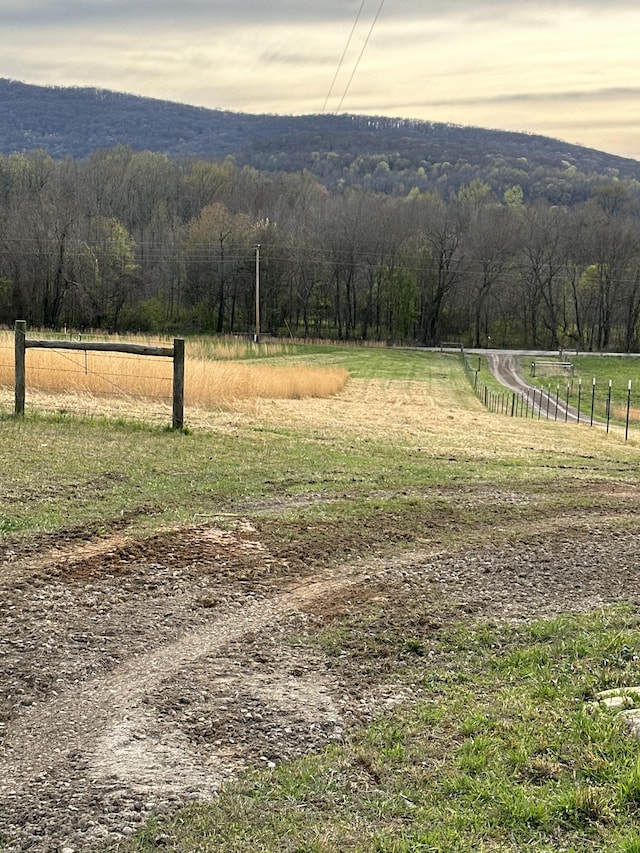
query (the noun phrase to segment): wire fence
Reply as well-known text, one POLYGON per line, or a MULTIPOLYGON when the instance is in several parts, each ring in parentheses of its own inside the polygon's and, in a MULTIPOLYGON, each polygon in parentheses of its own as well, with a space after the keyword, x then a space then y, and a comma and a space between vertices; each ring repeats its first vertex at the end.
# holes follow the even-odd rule
POLYGON ((174 429, 182 429, 184 405, 184 339, 174 339, 172 348, 121 342, 90 341, 68 336, 43 339, 35 337, 27 337, 25 321, 16 321, 12 348, 5 337, 0 344, 0 385, 13 384, 15 393, 15 415, 24 415, 27 384, 32 388, 51 393, 74 394, 87 394, 96 397, 121 397, 151 400, 165 400, 168 396, 172 401, 174 429), (167 358, 173 362, 167 368, 167 358))
MULTIPOLYGON (((536 386, 530 385, 520 391, 510 389, 496 390, 495 386, 483 382, 479 379, 481 358, 474 363, 463 350, 462 354, 466 373, 477 396, 490 412, 507 416, 595 426, 605 429, 607 433, 613 428, 624 430, 624 436, 627 441, 632 427, 640 427, 640 395, 633 396, 632 381, 628 380, 622 403, 620 393, 614 394, 613 379, 603 383, 594 377, 589 383, 584 383, 581 378, 557 379, 536 386)), ((558 363, 558 372, 563 373, 564 364, 558 363)))
MULTIPOLYGON (((506 416, 604 427, 608 433, 612 428, 623 429, 626 441, 632 428, 640 428, 640 395, 634 395, 631 380, 627 383, 625 403, 621 404, 619 394, 613 395, 613 382, 598 383, 594 377, 589 384, 571 376, 567 381, 555 379, 519 391, 499 389, 480 380, 481 357, 471 358, 457 342, 443 347, 460 351, 468 378, 477 396, 489 412, 506 416)), ((141 369, 139 357, 123 353, 81 352, 48 350, 45 357, 37 362, 32 359, 28 368, 30 385, 41 390, 64 392, 81 392, 118 397, 165 401, 171 398, 172 378, 169 364, 157 370, 155 358, 153 374, 141 369)), ((0 341, 0 384, 12 389, 14 383, 14 345, 8 336, 0 341)), ((558 363, 558 372, 562 371, 563 365, 558 363)))
MULTIPOLYGON (((49 350, 38 358, 32 357, 27 368, 30 386, 41 390, 60 391, 82 391, 100 396, 106 393, 113 396, 155 400, 170 400, 172 391, 171 364, 153 365, 153 372, 142 370, 139 356, 113 352, 108 353, 84 351, 80 352, 67 352, 59 350, 49 350)), ((15 381, 14 368, 14 346, 0 342, 0 384, 12 389, 15 381)))

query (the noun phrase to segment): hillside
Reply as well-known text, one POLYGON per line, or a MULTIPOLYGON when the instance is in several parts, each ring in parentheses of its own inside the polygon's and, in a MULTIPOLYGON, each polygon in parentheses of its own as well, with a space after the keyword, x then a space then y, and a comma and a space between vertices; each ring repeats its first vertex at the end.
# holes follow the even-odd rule
POLYGON ((541 136, 411 120, 347 115, 318 115, 296 116, 254 115, 200 108, 160 100, 90 88, 42 87, 0 78, 0 153, 27 152, 41 149, 58 159, 68 156, 83 159, 93 152, 124 144, 138 151, 149 150, 175 157, 218 159, 232 154, 238 163, 269 171, 298 171, 306 168, 330 187, 356 184, 385 193, 405 193, 413 187, 453 189, 474 179, 484 180, 498 192, 519 183, 528 199, 544 197, 555 203, 575 203, 587 197, 596 178, 616 176, 625 181, 640 180, 640 162, 541 136))

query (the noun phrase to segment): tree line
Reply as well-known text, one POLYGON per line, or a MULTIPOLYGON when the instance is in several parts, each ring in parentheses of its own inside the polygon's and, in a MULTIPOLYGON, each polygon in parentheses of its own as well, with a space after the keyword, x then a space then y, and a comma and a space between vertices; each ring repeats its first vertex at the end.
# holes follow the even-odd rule
POLYGON ((498 197, 488 184, 476 179, 448 194, 414 188, 400 198, 354 185, 330 191, 308 172, 267 174, 227 159, 221 161, 183 160, 121 146, 83 158, 56 161, 41 152, 0 156, 0 323, 12 325, 15 319, 25 319, 31 327, 250 335, 254 331, 257 246, 259 250, 261 332, 281 336, 383 341, 434 345, 446 337, 474 345, 636 351, 640 345, 640 202, 635 185, 612 179, 595 182, 586 201, 570 206, 545 202, 525 203, 522 188, 515 184, 498 197))

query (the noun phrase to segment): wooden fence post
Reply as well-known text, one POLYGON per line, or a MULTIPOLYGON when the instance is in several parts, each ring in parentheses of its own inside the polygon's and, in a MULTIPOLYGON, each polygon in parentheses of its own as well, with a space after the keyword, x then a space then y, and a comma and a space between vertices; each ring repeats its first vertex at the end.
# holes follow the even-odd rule
POLYGON ((184 379, 185 357, 185 339, 174 339, 173 374, 173 429, 179 430, 183 428, 184 402, 184 379))
POLYGON ((15 351, 14 374, 15 396, 15 416, 24 416, 25 404, 26 372, 25 366, 26 342, 26 321, 22 320, 15 321, 15 351))

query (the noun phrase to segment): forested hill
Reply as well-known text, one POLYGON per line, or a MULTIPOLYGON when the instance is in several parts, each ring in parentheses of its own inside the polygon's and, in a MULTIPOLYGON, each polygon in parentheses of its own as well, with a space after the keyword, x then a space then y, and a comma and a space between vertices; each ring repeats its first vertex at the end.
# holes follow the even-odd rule
POLYGON ((232 154, 237 163, 268 171, 309 171, 330 188, 353 185, 388 194, 405 194, 415 187, 421 190, 439 188, 448 193, 477 178, 487 183, 499 194, 516 184, 522 187, 526 201, 542 197, 553 203, 577 203, 588 197, 598 179, 615 177, 632 182, 640 179, 640 162, 541 136, 402 119, 340 115, 278 116, 246 114, 200 108, 160 100, 90 88, 42 87, 0 78, 0 154, 43 150, 58 159, 68 156, 81 159, 96 151, 123 145, 182 158, 220 159, 232 154))

